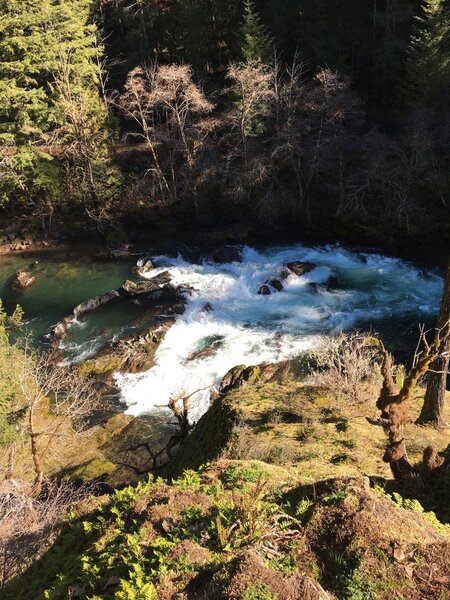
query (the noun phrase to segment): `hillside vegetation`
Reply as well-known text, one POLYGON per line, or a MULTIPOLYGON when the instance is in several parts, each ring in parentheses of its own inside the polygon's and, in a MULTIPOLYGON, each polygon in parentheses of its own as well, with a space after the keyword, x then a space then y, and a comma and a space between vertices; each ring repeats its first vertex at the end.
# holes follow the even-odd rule
MULTIPOLYGON (((387 465, 381 459, 385 439, 381 429, 372 427, 364 418, 374 414, 373 402, 363 402, 353 406, 335 401, 326 389, 314 386, 285 373, 277 382, 247 384, 229 392, 216 400, 180 449, 170 468, 175 474, 166 478, 144 477, 141 482, 106 496, 85 500, 74 506, 46 554, 3 592, 5 598, 159 598, 287 600, 300 598, 401 599, 447 598, 450 587, 448 568, 450 557, 450 515, 443 486, 450 486, 450 479, 440 480, 436 487, 404 486, 392 483, 387 465)), ((445 433, 408 423, 410 459, 418 461, 425 445, 445 446, 447 439, 445 433)), ((413 419, 419 411, 421 391, 410 412, 413 419)))

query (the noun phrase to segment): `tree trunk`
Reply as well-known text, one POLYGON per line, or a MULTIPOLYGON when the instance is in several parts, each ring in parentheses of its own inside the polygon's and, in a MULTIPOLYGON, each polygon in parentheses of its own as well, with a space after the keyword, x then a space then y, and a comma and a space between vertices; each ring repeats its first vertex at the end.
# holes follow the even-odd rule
MULTIPOLYGON (((447 377, 449 365, 449 357, 439 357, 434 361, 430 367, 426 392, 421 412, 416 422, 422 424, 428 423, 433 425, 438 428, 444 426, 443 413, 445 400, 447 377)), ((447 270, 443 296, 437 324, 438 329, 445 327, 450 319, 450 258, 449 260, 447 270)), ((450 352, 450 339, 446 339, 442 349, 443 352, 450 352)))
POLYGON ((34 404, 32 404, 29 411, 29 415, 28 419, 29 423, 30 438, 31 452, 35 474, 35 479, 33 489, 33 493, 35 496, 39 496, 42 490, 43 472, 43 466, 38 447, 38 440, 39 434, 35 432, 34 425, 34 404))

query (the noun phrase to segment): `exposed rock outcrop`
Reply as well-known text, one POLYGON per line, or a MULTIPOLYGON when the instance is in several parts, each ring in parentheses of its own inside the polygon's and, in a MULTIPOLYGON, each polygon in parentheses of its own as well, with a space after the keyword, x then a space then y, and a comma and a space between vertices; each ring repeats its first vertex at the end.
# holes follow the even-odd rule
POLYGON ((165 314, 174 315, 183 313, 185 309, 186 297, 190 292, 189 288, 173 286, 170 282, 171 277, 167 270, 150 279, 135 282, 130 280, 125 281, 121 287, 90 299, 74 308, 71 314, 66 317, 53 328, 51 333, 54 339, 61 339, 66 333, 68 328, 73 321, 86 313, 94 310, 116 298, 120 298, 126 301, 130 301, 139 306, 157 308, 165 314))
POLYGON ((263 363, 259 365, 250 366, 240 365, 234 367, 227 372, 223 378, 219 388, 219 393, 224 394, 243 385, 251 385, 260 382, 267 382, 275 379, 282 374, 286 370, 287 362, 284 361, 279 363, 263 363))
POLYGON ((161 287, 171 282, 171 276, 168 270, 163 272, 150 279, 135 281, 127 280, 123 283, 122 288, 127 296, 137 296, 143 294, 148 294, 161 289, 161 287))
POLYGON ((155 268, 152 258, 149 256, 143 256, 138 260, 136 264, 133 268, 133 273, 139 275, 143 275, 148 273, 155 268))
POLYGON ((120 296, 120 290, 112 290, 102 295, 94 297, 80 304, 74 308, 71 314, 66 317, 61 321, 52 329, 51 334, 54 338, 59 339, 63 337, 71 323, 76 319, 86 313, 90 312, 120 296))

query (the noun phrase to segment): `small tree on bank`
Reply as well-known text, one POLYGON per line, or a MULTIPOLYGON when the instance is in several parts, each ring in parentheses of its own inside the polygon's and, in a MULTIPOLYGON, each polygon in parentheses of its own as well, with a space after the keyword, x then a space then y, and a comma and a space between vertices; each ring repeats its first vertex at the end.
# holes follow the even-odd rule
POLYGON ((65 449, 69 439, 87 430, 89 419, 99 406, 99 397, 89 381, 78 374, 74 368, 57 364, 56 357, 49 353, 44 354, 36 353, 25 344, 24 348, 17 347, 15 369, 12 377, 15 393, 10 399, 6 412, 6 421, 14 424, 16 434, 5 447, 9 455, 8 464, 4 477, 11 480, 16 477, 16 468, 14 459, 16 447, 29 448, 34 474, 32 493, 36 497, 40 495, 49 460, 65 449))
POLYGON ((231 90, 235 98, 234 108, 230 116, 233 127, 239 131, 244 158, 247 158, 247 139, 260 134, 264 131, 264 124, 271 112, 271 107, 274 97, 272 71, 259 61, 250 61, 245 63, 231 64, 228 70, 228 78, 233 82, 231 90))

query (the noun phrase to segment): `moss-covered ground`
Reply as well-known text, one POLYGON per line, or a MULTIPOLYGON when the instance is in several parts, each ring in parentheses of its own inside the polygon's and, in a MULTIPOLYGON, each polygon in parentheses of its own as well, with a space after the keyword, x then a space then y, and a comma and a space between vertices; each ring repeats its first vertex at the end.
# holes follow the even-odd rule
MULTIPOLYGON (((376 416, 373 402, 349 406, 332 400, 325 390, 287 376, 275 382, 247 384, 218 398, 197 425, 161 478, 133 475, 135 483, 108 496, 92 498, 76 506, 45 555, 1 592, 6 600, 86 598, 92 600, 151 600, 333 600, 444 600, 450 597, 450 533, 446 479, 429 488, 404 490, 393 485, 388 466, 382 460, 385 438, 382 429, 369 424, 366 418, 376 416)), ((67 450, 66 463, 71 465, 70 474, 92 480, 105 470, 113 483, 127 476, 118 463, 118 450, 142 437, 145 426, 118 415, 94 429, 89 441, 77 452, 67 450)), ((448 445, 448 432, 413 424, 423 399, 420 388, 411 407, 406 436, 410 459, 419 462, 424 448, 430 444, 441 450, 448 445)), ((135 460, 145 466, 146 456, 136 451, 135 460)), ((448 404, 445 419, 450 420, 448 404)))

